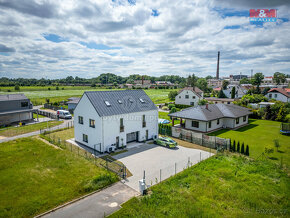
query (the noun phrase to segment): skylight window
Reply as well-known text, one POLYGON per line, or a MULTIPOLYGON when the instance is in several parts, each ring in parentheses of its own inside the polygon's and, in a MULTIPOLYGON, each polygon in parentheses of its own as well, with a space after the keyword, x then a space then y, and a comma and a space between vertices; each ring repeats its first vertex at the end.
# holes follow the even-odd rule
POLYGON ((141 103, 145 103, 145 101, 141 98, 139 98, 139 99, 141 103))
POLYGON ((130 98, 129 100, 132 104, 133 103, 133 99, 130 98))
POLYGON ((118 100, 118 103, 120 104, 124 103, 120 100, 118 100))
POLYGON ((106 106, 108 106, 108 107, 112 105, 108 102, 110 101, 105 101, 106 106))

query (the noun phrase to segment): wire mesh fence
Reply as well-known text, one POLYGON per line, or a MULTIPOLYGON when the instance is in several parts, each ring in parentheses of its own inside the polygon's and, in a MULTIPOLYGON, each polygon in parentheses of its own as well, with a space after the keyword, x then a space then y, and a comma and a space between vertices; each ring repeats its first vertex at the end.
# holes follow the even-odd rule
POLYGON ((215 154, 204 152, 200 152, 200 153, 193 156, 190 156, 186 159, 180 161, 166 167, 156 170, 152 172, 148 172, 144 171, 145 181, 147 188, 151 186, 159 183, 167 179, 172 176, 173 176, 194 165, 210 157, 215 154))
POLYGON ((48 134, 54 132, 52 131, 57 131, 73 128, 74 126, 74 122, 72 121, 67 121, 67 122, 61 125, 52 127, 48 126, 41 129, 40 130, 40 134, 48 134))
POLYGON ((73 144, 66 141, 66 140, 56 136, 51 133, 57 132, 57 130, 50 132, 45 132, 41 134, 41 138, 45 139, 46 140, 50 143, 62 149, 65 149, 71 152, 75 155, 82 157, 92 162, 97 166, 103 167, 115 173, 119 176, 124 179, 127 177, 127 170, 126 166, 122 163, 117 161, 110 156, 109 155, 101 157, 96 157, 96 153, 92 148, 90 152, 85 149, 73 144))

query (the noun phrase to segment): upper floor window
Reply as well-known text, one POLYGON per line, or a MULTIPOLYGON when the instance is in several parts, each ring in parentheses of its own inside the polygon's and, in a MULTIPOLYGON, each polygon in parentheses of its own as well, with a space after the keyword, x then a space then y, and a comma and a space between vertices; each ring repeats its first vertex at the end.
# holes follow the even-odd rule
POLYGON ((124 132, 124 127, 123 118, 120 118, 120 132, 124 132))
POLYGON ((193 99, 197 98, 195 97, 197 96, 192 96, 193 99))
POLYGON ((89 126, 93 128, 95 128, 95 120, 91 119, 89 121, 89 126))
POLYGON ((185 95, 185 98, 188 99, 189 97, 189 95, 185 95))
POLYGON ((236 118, 236 124, 239 124, 239 118, 236 118))
POLYGON ((78 122, 79 124, 83 124, 83 117, 82 116, 78 116, 78 122))
POLYGON ((273 95, 276 97, 274 98, 277 98, 277 94, 273 95))
POLYGON ((142 126, 143 128, 147 126, 146 125, 145 115, 143 115, 142 118, 142 126))
POLYGON ((272 94, 269 94, 269 98, 272 98, 272 94))
POLYGON ((28 107, 28 102, 21 102, 21 107, 28 107))

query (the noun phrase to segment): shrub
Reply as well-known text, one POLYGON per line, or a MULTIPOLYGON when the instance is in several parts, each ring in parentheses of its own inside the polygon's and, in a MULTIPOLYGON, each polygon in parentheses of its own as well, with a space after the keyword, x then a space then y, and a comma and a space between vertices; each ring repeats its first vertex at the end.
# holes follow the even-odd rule
POLYGON ((16 90, 14 91, 20 91, 20 89, 19 85, 15 85, 14 89, 16 90))
POLYGON ((50 99, 48 98, 46 98, 46 103, 48 103, 49 105, 50 99))
POLYGON ((60 87, 56 86, 56 90, 59 90, 59 88, 60 87))
POLYGON ((265 147, 265 152, 266 154, 270 154, 274 152, 274 149, 270 147, 265 147))
POLYGON ((170 113, 173 113, 177 111, 176 108, 177 107, 172 107, 170 111, 170 113))
POLYGON ((64 90, 64 87, 61 89, 64 90))
POLYGON ((244 148, 244 143, 242 143, 241 150, 241 154, 244 154, 245 153, 244 148))
POLYGON ((11 92, 10 88, 9 90, 8 88, 7 92, 11 92))
POLYGON ((249 146, 247 144, 245 155, 248 156, 249 156, 249 146))
POLYGON ((163 110, 167 110, 170 109, 166 106, 163 106, 162 109, 163 110))
POLYGON ((279 139, 275 139, 274 142, 274 146, 275 146, 277 150, 277 152, 280 146, 280 144, 279 139))
POLYGON ((50 86, 48 89, 49 90, 51 90, 50 86))
POLYGON ((240 153, 240 142, 238 142, 237 145, 237 152, 240 153))
POLYGON ((235 140, 234 140, 232 148, 232 152, 235 152, 236 150, 236 144, 235 140))
POLYGON ((175 98, 178 94, 178 92, 176 91, 170 91, 168 95, 168 98, 171 100, 175 100, 175 98))
POLYGON ((176 106, 174 104, 168 104, 168 106, 169 110, 173 109, 171 108, 176 106))

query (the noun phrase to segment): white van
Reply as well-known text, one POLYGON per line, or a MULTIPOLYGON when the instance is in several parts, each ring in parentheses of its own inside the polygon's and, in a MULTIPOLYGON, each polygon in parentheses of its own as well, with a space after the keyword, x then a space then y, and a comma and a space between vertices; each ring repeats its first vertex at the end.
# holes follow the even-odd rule
POLYGON ((59 118, 66 119, 71 119, 72 117, 70 113, 68 112, 70 111, 62 110, 57 110, 57 114, 59 118))

